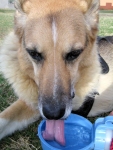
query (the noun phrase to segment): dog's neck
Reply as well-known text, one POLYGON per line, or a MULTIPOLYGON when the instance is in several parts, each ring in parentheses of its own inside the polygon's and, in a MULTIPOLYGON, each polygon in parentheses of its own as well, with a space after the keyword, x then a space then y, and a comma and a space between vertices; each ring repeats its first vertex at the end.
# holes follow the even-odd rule
POLYGON ((107 74, 109 71, 109 67, 105 60, 102 58, 100 54, 99 55, 99 59, 101 66, 102 71, 100 72, 103 74, 107 74))
POLYGON ((83 104, 78 110, 72 111, 72 113, 77 114, 86 118, 89 113, 91 110, 93 106, 95 98, 96 95, 100 95, 99 94, 98 92, 92 92, 94 93, 90 93, 88 96, 87 95, 83 104))

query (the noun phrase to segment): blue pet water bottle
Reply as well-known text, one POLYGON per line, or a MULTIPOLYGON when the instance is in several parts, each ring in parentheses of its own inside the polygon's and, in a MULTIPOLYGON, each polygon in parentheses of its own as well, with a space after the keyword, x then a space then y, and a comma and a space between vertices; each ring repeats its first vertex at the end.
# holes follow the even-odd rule
POLYGON ((42 135, 42 131, 46 130, 45 129, 45 121, 43 120, 38 127, 38 135, 40 139, 43 150, 113 150, 109 147, 111 147, 111 145, 113 137, 113 116, 109 116, 104 118, 98 118, 94 124, 93 124, 88 120, 86 118, 73 114, 71 114, 65 122, 65 131, 66 145, 64 146, 59 145, 56 141, 47 141, 43 139, 42 135))

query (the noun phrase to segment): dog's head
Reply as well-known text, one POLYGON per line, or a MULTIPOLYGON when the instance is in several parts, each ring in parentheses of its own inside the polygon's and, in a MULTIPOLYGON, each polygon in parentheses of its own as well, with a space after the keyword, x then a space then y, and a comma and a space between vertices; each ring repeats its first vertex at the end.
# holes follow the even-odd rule
POLYGON ((89 92, 88 85, 93 79, 97 70, 97 54, 95 46, 95 41, 98 29, 98 18, 99 0, 40 0, 17 0, 15 4, 17 11, 15 17, 15 32, 19 38, 20 42, 19 59, 21 59, 22 65, 20 66, 26 69, 28 65, 31 66, 30 71, 26 72, 34 79, 37 85, 37 89, 39 94, 38 98, 39 108, 40 112, 42 116, 48 119, 55 119, 66 118, 70 113, 72 109, 72 100, 75 96, 75 91, 81 98, 89 92), (87 90, 85 89, 87 85, 87 90))

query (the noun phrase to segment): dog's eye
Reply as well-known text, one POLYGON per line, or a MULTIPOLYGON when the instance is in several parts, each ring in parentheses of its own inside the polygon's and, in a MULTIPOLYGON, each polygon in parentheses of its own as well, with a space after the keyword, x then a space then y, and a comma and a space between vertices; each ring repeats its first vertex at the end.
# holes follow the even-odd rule
POLYGON ((76 50, 72 51, 67 54, 65 59, 67 60, 65 61, 72 61, 76 59, 82 52, 83 50, 81 48, 80 50, 76 50))
POLYGON ((43 58, 42 54, 38 52, 35 50, 31 50, 27 49, 27 51, 32 58, 38 61, 41 61, 43 58))

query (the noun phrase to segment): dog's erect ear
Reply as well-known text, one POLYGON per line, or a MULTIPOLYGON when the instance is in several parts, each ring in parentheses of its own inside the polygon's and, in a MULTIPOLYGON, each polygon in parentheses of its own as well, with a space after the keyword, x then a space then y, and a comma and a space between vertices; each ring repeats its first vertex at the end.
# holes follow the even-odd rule
POLYGON ((30 1, 28 0, 15 0, 15 7, 18 12, 23 13, 28 13, 30 9, 30 1))
POLYGON ((26 23, 27 15, 29 13, 30 7, 30 1, 28 0, 15 0, 15 6, 16 10, 15 17, 15 32, 19 37, 20 40, 22 36, 23 35, 23 31, 26 23))
POLYGON ((92 35, 95 36, 95 34, 97 34, 96 30, 97 31, 98 31, 98 27, 99 17, 99 8, 100 4, 99 0, 86 0, 88 4, 88 9, 85 13, 85 17, 86 23, 88 30, 92 31, 92 35))
POLYGON ((85 16, 85 18, 86 26, 90 33, 90 35, 93 39, 97 37, 96 36, 98 29, 99 15, 99 11, 100 1, 98 0, 76 0, 76 2, 79 8, 85 16))

